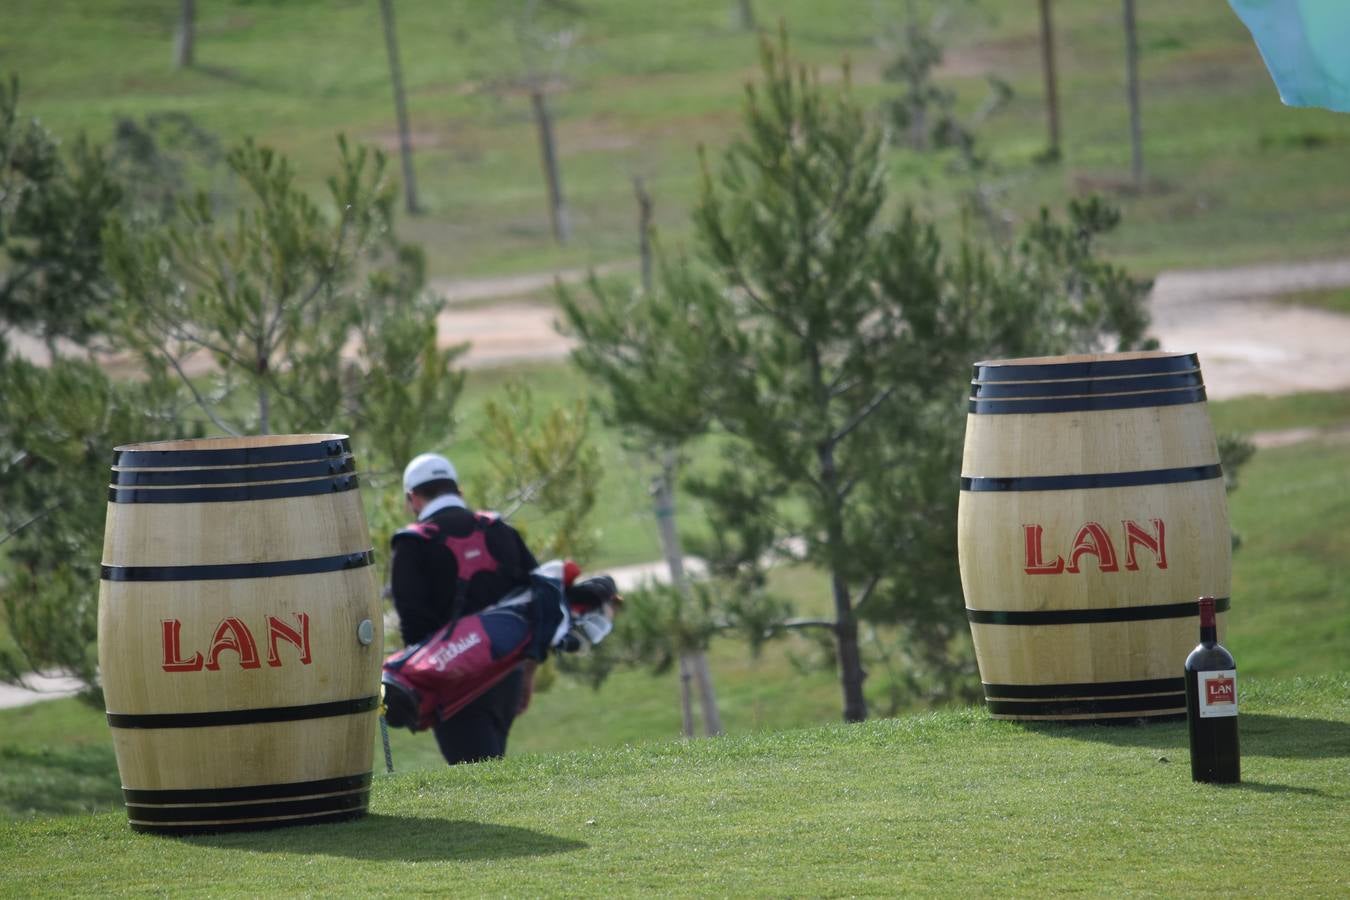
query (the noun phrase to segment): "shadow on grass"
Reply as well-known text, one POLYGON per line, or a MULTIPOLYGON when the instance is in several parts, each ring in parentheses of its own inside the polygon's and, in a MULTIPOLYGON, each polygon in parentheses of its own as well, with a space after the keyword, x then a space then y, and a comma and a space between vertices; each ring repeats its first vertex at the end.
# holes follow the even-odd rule
POLYGON ((372 814, 349 823, 288 828, 256 832, 185 837, 184 842, 229 849, 243 849, 262 852, 315 854, 365 860, 430 861, 468 861, 535 857, 586 849, 586 843, 520 827, 427 817, 407 817, 372 814))
POLYGON ((1260 793, 1278 794, 1289 793, 1324 797, 1329 796, 1323 791, 1313 788, 1248 781, 1243 781, 1235 785, 1215 785, 1221 789, 1227 789, 1260 793))
POLYGON ((194 63, 191 67, 196 71, 215 79, 243 87, 259 87, 263 83, 252 77, 244 74, 235 69, 229 67, 194 63))
MULTIPOLYGON (((1240 715, 1239 736, 1242 755, 1295 759, 1325 759, 1350 757, 1350 724, 1337 721, 1256 713, 1240 715)), ((1028 730, 1048 735, 1080 740, 1089 740, 1121 746, 1133 746, 1164 750, 1188 743, 1186 722, 1132 724, 1078 725, 1059 723, 1023 723, 1028 730)))

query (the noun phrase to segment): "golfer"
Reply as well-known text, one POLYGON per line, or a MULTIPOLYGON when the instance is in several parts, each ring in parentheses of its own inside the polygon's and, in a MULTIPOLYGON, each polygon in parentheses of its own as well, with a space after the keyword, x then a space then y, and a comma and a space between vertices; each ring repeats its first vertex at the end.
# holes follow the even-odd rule
MULTIPOLYGON (((530 585, 529 573, 539 564, 516 530, 493 514, 472 511, 463 500, 455 467, 444 456, 425 452, 407 463, 403 477, 405 499, 415 521, 395 534, 392 540, 391 590, 404 644, 420 643, 448 622, 480 611, 518 589, 530 585)), ((458 713, 432 728, 440 750, 449 765, 503 757, 512 720, 528 706, 533 691, 534 663, 529 660, 458 713)))

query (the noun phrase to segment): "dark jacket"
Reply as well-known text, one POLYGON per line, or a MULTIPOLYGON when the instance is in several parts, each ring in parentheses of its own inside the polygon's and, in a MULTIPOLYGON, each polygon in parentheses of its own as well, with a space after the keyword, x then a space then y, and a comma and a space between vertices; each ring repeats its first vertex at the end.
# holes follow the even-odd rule
POLYGON ((539 564, 515 529, 498 518, 488 522, 467 509, 452 506, 396 534, 392 541, 391 588, 404 642, 410 644, 422 641, 453 618, 473 613, 493 604, 519 588, 530 586, 529 574, 539 564), (444 538, 466 538, 481 529, 487 549, 495 564, 490 570, 479 566, 461 586, 456 554, 444 543, 444 538))

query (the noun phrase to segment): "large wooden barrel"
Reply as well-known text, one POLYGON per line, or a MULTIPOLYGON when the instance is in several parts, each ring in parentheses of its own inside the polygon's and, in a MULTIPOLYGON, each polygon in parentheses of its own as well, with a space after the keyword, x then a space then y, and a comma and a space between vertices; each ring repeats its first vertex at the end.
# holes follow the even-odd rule
POLYGON ((1144 352, 986 361, 975 364, 963 457, 958 525, 958 548, 964 595, 988 707, 996 718, 1027 720, 1097 720, 1177 717, 1186 714, 1181 666, 1198 639, 1198 596, 1216 596, 1219 610, 1229 609, 1231 542, 1222 472, 1196 355, 1144 352))
POLYGON ((137 830, 168 833, 254 829, 353 818, 365 814, 369 799, 382 641, 379 593, 352 453, 345 436, 321 434, 173 441, 116 447, 107 512, 99 608, 99 658, 107 711, 131 826, 137 830))

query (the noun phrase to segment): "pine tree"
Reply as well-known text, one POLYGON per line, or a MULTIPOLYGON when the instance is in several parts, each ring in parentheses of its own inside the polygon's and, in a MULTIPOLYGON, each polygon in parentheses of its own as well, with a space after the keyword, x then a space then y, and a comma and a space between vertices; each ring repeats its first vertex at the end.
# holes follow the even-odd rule
POLYGON ((716 473, 690 482, 714 522, 706 551, 722 575, 737 571, 751 588, 766 559, 787 558, 815 565, 828 574, 832 616, 762 622, 769 631, 828 628, 838 664, 846 721, 867 717, 859 617, 897 625, 908 643, 905 656, 946 684, 960 677, 963 657, 951 649, 967 636, 953 551, 965 380, 972 360, 988 355, 1023 355, 1139 345, 1147 321, 1141 303, 1147 287, 1094 257, 1092 237, 1114 225, 1113 212, 1096 202, 1076 204, 1068 227, 1044 215, 1019 244, 991 251, 967 242, 946 253, 935 229, 906 208, 889 213, 882 134, 869 121, 848 87, 826 93, 811 73, 790 64, 785 35, 777 45, 763 43, 763 81, 747 90, 744 134, 730 145, 716 171, 705 159, 703 192, 694 212, 698 258, 662 264, 663 288, 649 304, 623 312, 624 328, 647 317, 662 332, 661 353, 634 374, 631 391, 665 391, 667 407, 677 420, 688 403, 721 435, 724 464, 716 473))

